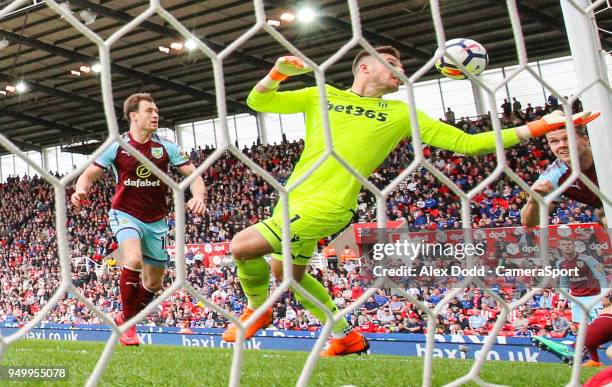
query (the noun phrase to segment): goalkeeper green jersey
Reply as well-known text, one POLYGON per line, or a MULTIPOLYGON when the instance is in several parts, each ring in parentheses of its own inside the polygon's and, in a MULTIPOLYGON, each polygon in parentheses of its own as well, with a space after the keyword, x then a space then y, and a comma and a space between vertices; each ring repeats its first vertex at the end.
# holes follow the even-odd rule
MULTIPOLYGON (((360 96, 349 90, 341 90, 327 85, 328 112, 334 151, 366 179, 376 169, 403 139, 411 136, 411 123, 407 104, 401 101, 360 96)), ((320 107, 320 98, 316 86, 293 91, 261 93, 253 89, 247 99, 248 106, 257 111, 283 114, 304 113, 306 130, 304 150, 287 183, 288 186, 302 177, 323 155, 326 148, 324 130, 320 107)), ((289 195, 290 204, 302 201, 316 201, 320 207, 333 211, 352 210, 356 208, 358 196, 362 184, 331 155, 299 185, 289 195)), ((421 137, 423 142, 435 147, 467 155, 476 155, 495 151, 494 131, 471 135, 443 122, 433 119, 417 110, 421 137)), ((502 131, 504 147, 509 147, 520 142, 513 129, 506 129, 502 131)))

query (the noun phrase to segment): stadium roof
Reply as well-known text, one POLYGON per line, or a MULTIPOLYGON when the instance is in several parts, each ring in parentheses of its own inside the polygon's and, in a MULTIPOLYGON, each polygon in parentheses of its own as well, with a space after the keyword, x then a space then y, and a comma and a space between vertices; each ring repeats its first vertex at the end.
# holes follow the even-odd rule
MULTIPOLYGON (((45 147, 105 136, 107 129, 102 107, 99 77, 92 72, 73 75, 83 65, 90 66, 97 61, 97 47, 39 0, 26 2, 23 7, 0 20, 0 48, 5 39, 9 45, 0 49, 0 90, 20 80, 26 81, 28 92, 0 97, 0 131, 24 150, 40 150, 45 147)), ((216 116, 215 92, 211 62, 203 53, 184 49, 178 53, 163 54, 158 46, 170 47, 171 43, 184 41, 179 33, 156 14, 119 40, 112 48, 112 73, 114 102, 119 117, 123 99, 133 92, 144 91, 153 93, 161 110, 162 126, 172 127, 177 124, 216 116)), ((407 73, 412 73, 426 62, 436 49, 436 40, 429 2, 425 0, 360 0, 360 15, 365 38, 373 45, 392 44, 400 50, 407 73)), ((517 64, 516 51, 506 1, 500 0, 442 1, 441 10, 447 38, 468 37, 481 42, 490 53, 490 67, 517 64)), ((162 0, 163 7, 217 53, 246 32, 255 22, 253 2, 242 0, 166 0, 162 0)), ((286 50, 265 32, 258 32, 223 61, 228 113, 250 112, 245 105, 246 95, 256 81, 266 73, 277 57, 286 54, 286 50)), ((309 57, 320 63, 338 50, 352 36, 347 1, 322 0, 317 2, 319 16, 312 24, 284 23, 277 29, 309 57)), ((569 49, 559 0, 517 0, 529 61, 568 55, 569 49)), ((105 39, 147 8, 148 0, 69 0, 70 8, 79 20, 91 19, 93 13, 96 18, 88 27, 105 39)), ((328 83, 348 87, 352 78, 350 70, 352 58, 359 48, 355 48, 330 69, 327 75, 328 83)), ((299 1, 265 1, 266 16, 277 21, 283 12, 296 10, 299 1)), ((304 75, 289 83, 290 88, 314 84, 314 76, 304 75)), ((612 12, 606 11, 598 15, 599 26, 610 30, 612 12)), ((603 49, 612 49, 612 37, 602 36, 603 49)), ((426 78, 438 76, 432 68, 426 78)), ((11 2, 0 0, 0 8, 11 2)), ((128 125, 121 119, 121 128, 128 125)))

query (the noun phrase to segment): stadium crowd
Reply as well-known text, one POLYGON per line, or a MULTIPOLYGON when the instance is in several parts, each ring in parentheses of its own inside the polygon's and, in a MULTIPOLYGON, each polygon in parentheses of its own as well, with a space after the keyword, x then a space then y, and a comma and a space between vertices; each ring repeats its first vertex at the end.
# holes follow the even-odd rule
MULTIPOLYGON (((52 186, 39 177, 9 177, 0 187, 1 202, 0 207, 0 322, 25 323, 50 300, 61 281, 52 186)), ((270 185, 231 155, 226 154, 202 174, 209 191, 206 215, 197 217, 187 212, 186 233, 188 243, 228 242, 236 232, 270 215, 278 196, 270 185)), ((391 220, 404 220, 413 231, 460 228, 460 204, 451 190, 421 167, 389 196, 387 212, 391 220)), ((68 203, 67 228, 69 232, 68 250, 76 263, 84 256, 98 263, 118 247, 107 224, 107 213, 114 190, 114 179, 109 174, 95 184, 85 204, 77 211, 68 203)), ((427 315, 399 294, 382 290, 348 317, 350 324, 365 332, 425 332, 427 315)), ((513 312, 501 334, 524 336, 539 334, 562 337, 576 332, 565 303, 554 289, 544 289, 526 304, 513 312)), ((477 289, 465 289, 440 315, 435 324, 437 333, 468 334, 487 334, 500 310, 495 299, 477 289)), ((519 226, 520 210, 527 196, 515 182, 504 175, 475 197, 472 203, 472 227, 519 226)), ((230 313, 240 313, 247 303, 232 268, 207 268, 198 260, 188 266, 188 280, 207 297, 230 313)), ((228 320, 184 291, 178 291, 143 323, 156 326, 205 327, 224 327, 228 320)), ((472 189, 495 169, 496 157, 492 155, 471 158, 425 147, 424 153, 431 163, 465 191, 472 189)), ((100 274, 80 264, 73 265, 72 281, 82 294, 105 313, 113 315, 120 310, 117 267, 100 274)), ((271 145, 254 144, 242 151, 283 183, 303 150, 303 140, 271 145)), ((352 260, 331 269, 311 269, 331 292, 337 305, 342 308, 365 292, 359 268, 352 260)), ((553 159, 545 141, 536 139, 506 151, 508 163, 529 185, 553 159)), ((319 322, 296 302, 289 291, 275 304, 273 329, 319 330, 319 322)), ((94 324, 102 322, 73 293, 67 293, 45 318, 46 322, 77 324, 94 324)), ((370 178, 379 187, 385 186, 407 166, 414 157, 410 142, 403 142, 370 178)), ((591 222, 597 220, 592 208, 563 197, 551 215, 551 223, 591 222)), ((506 127, 545 115, 553 106, 514 111, 501 119, 506 127)), ((446 288, 414 287, 405 291, 432 307, 441 300, 446 288)), ((353 221, 371 221, 375 219, 375 199, 364 189, 360 194, 359 209, 353 221)), ((464 117, 450 120, 447 113, 446 120, 473 134, 491 129, 488 116, 475 120, 464 117)), ((518 298, 527 288, 491 288, 508 302, 518 298)), ((191 160, 199 166, 215 149, 205 147, 191 150, 191 160)), ((172 267, 166 279, 166 286, 174 279, 172 267)), ((175 220, 171 211, 167 219, 172 229, 175 220)))

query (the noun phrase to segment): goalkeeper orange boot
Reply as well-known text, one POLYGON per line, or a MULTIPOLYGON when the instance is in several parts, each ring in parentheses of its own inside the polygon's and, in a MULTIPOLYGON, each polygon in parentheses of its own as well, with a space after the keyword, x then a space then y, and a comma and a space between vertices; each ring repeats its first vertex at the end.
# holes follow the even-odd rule
POLYGON ((359 354, 366 353, 370 347, 370 346, 366 338, 360 333, 356 331, 352 331, 343 338, 339 339, 331 339, 327 348, 321 353, 321 357, 325 357, 344 356, 352 354, 359 354))
MULTIPOLYGON (((245 329, 245 340, 250 339, 258 330, 266 328, 271 323, 272 319, 272 308, 270 308, 265 312, 255 321, 251 325, 245 329)), ((227 342, 235 342, 237 338, 238 334, 238 329, 235 324, 230 324, 229 326, 223 334, 222 339, 227 342)), ((244 312, 240 317, 239 320, 241 323, 245 321, 252 315, 254 311, 247 307, 244 312)))
MULTIPOLYGON (((124 332, 120 338, 120 343, 124 346, 139 346, 140 342, 136 330, 136 326, 134 325, 124 332)), ((115 323, 118 325, 122 325, 124 322, 124 318, 123 313, 118 313, 115 317, 115 323)))

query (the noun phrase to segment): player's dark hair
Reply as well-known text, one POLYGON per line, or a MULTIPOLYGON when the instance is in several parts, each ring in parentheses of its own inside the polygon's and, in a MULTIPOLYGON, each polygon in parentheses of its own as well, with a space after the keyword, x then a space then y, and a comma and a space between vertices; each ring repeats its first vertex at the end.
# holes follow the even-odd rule
MULTIPOLYGON (((386 54, 391 55, 401 61, 400 53, 395 47, 391 46, 380 46, 374 48, 378 54, 386 54)), ((356 56, 353 62, 352 68, 353 74, 357 74, 356 73, 357 68, 362 60, 366 57, 372 56, 369 52, 365 50, 361 50, 356 56)))
POLYGON ((587 132, 586 126, 582 125, 578 125, 580 126, 575 126, 575 130, 576 134, 582 137, 586 137, 588 133, 587 132))
POLYGON ((149 93, 137 93, 131 95, 125 100, 123 110, 125 119, 130 123, 130 112, 137 112, 141 101, 145 101, 155 103, 154 99, 152 97, 149 93))

